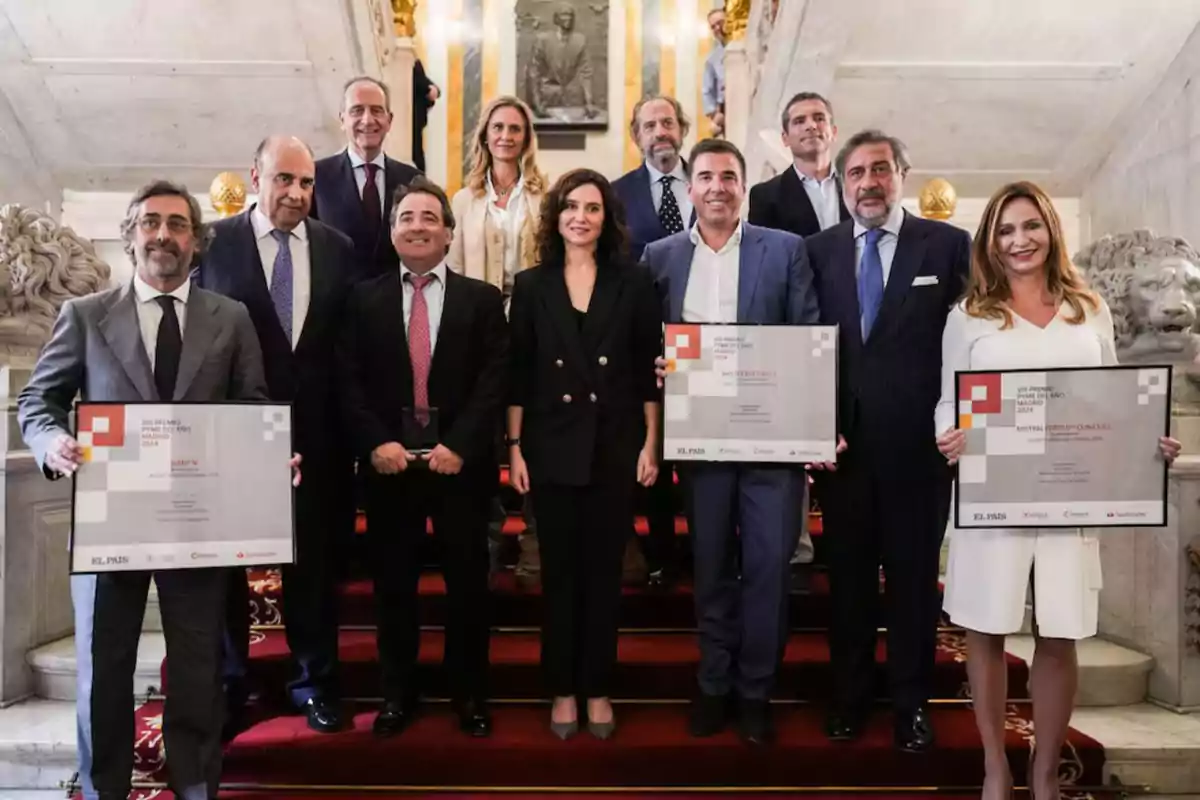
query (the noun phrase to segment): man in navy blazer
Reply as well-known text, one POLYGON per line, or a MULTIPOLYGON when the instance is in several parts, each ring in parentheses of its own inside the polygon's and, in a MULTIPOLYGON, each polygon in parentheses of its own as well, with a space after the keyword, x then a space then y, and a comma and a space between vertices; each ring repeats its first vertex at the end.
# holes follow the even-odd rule
POLYGON ((829 636, 835 680, 834 704, 825 726, 831 740, 851 740, 860 735, 873 702, 881 563, 886 575, 885 615, 890 693, 895 711, 894 742, 903 751, 921 752, 933 745, 934 733, 926 707, 933 670, 939 607, 939 553, 949 511, 951 472, 936 449, 933 413, 940 395, 941 339, 947 314, 964 289, 970 258, 970 236, 954 226, 909 215, 900 204, 909 163, 903 143, 880 131, 866 130, 849 139, 834 163, 852 219, 806 239, 819 293, 822 323, 839 325, 839 419, 845 449, 818 479, 828 543, 833 617, 829 636))
POLYGON ((383 152, 383 146, 394 117, 390 109, 390 93, 386 85, 373 78, 363 76, 350 79, 344 87, 342 109, 338 115, 347 140, 347 149, 316 162, 316 183, 311 206, 311 215, 349 236, 353 243, 356 261, 364 271, 361 278, 373 277, 398 268, 398 257, 390 242, 388 221, 395 193, 400 186, 409 184, 419 173, 415 168, 386 156, 383 152))
MULTIPOLYGON (((691 227, 695 222, 695 214, 688 190, 687 164, 681 156, 683 140, 690 129, 690 122, 677 99, 666 95, 648 95, 635 103, 630 122, 630 133, 644 157, 644 163, 613 182, 613 190, 625 208, 625 217, 631 240, 631 258, 639 261, 646 245, 691 227)), ((675 503, 673 463, 663 462, 656 483, 644 491, 649 530, 644 549, 650 585, 661 586, 671 583, 675 569, 675 503)))
MULTIPOLYGON (((283 567, 283 601, 287 640, 298 671, 287 687, 294 703, 306 712, 310 727, 323 733, 339 729, 336 594, 337 568, 354 524, 352 504, 353 460, 336 401, 333 350, 353 276, 358 272, 351 243, 345 235, 308 216, 314 180, 314 161, 308 145, 292 137, 267 137, 258 148, 250 175, 259 202, 239 215, 213 223, 215 237, 193 277, 197 285, 240 301, 247 307, 261 345, 270 400, 293 402, 295 448, 304 458, 304 479, 296 493, 297 562, 283 567)), ((230 717, 226 736, 236 733, 249 687, 245 684, 249 629, 247 580, 243 569, 232 578, 228 598, 224 673, 230 717)))
MULTIPOLYGON (((695 590, 701 654, 698 678, 700 692, 693 706, 690 727, 694 736, 708 736, 722 730, 736 698, 740 734, 749 743, 767 742, 772 734, 768 703, 786 639, 789 562, 799 530, 804 471, 796 467, 749 464, 688 462, 687 468, 694 557, 695 590), (741 547, 741 570, 732 554, 741 547)), ((691 159, 690 195, 699 217, 695 227, 648 245, 642 260, 652 272, 664 304, 664 318, 667 323, 817 324, 820 315, 804 242, 799 236, 742 223, 739 214, 745 192, 745 161, 733 143, 710 138, 694 146, 691 159)))

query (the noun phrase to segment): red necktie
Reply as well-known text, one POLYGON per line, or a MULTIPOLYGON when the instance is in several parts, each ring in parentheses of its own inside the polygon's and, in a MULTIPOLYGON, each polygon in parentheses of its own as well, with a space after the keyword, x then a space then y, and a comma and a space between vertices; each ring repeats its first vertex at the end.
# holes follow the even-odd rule
POLYGON ((431 360, 431 341, 428 309, 423 290, 436 277, 430 274, 419 276, 407 272, 405 278, 412 284, 414 290, 407 336, 413 379, 413 399, 415 416, 423 425, 428 423, 428 382, 431 360))
POLYGON ((366 175, 362 195, 362 201, 364 217, 369 231, 373 234, 371 238, 376 238, 381 224, 382 213, 378 188, 376 184, 376 173, 379 168, 375 163, 365 163, 364 167, 366 175))

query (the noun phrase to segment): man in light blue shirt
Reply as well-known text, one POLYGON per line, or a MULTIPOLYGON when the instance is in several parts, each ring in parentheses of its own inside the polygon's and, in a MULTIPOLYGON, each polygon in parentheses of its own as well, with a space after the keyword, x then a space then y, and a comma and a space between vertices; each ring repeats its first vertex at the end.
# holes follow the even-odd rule
POLYGON ((724 28, 725 14, 724 9, 716 8, 709 12, 707 20, 716 43, 706 59, 702 79, 702 92, 703 112, 712 122, 714 136, 719 137, 724 133, 724 117, 725 85, 724 58, 726 39, 724 28))

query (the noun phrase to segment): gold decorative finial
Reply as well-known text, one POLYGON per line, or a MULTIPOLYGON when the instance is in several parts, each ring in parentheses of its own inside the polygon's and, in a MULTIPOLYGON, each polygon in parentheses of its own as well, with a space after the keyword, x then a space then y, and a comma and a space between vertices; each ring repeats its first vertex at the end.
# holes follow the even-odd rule
POLYGON ((221 218, 231 217, 241 212, 245 204, 247 195, 246 185, 241 176, 233 172, 223 172, 214 179, 210 186, 210 202, 221 218))
POLYGON ((727 42, 739 41, 744 39, 747 31, 750 13, 751 0, 725 0, 724 6, 725 16, 724 30, 727 42))
POLYGON ((950 219, 955 213, 957 202, 957 193, 953 186, 945 179, 939 177, 929 180, 922 188, 919 195, 919 206, 922 216, 927 218, 944 221, 950 219))
POLYGON ((417 0, 391 0, 395 31, 395 35, 400 38, 414 38, 416 34, 415 15, 417 0))

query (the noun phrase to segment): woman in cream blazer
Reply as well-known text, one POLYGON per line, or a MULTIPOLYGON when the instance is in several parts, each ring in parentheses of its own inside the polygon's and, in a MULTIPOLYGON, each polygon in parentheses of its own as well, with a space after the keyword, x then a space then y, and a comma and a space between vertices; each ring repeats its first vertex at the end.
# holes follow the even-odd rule
POLYGON ((483 280, 501 289, 507 302, 516 273, 535 265, 537 225, 547 179, 536 164, 537 146, 531 112, 525 103, 515 97, 503 96, 491 102, 481 114, 472 142, 471 167, 465 186, 452 198, 452 210, 457 223, 448 258, 449 268, 468 276, 483 280))

